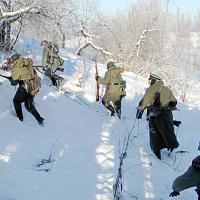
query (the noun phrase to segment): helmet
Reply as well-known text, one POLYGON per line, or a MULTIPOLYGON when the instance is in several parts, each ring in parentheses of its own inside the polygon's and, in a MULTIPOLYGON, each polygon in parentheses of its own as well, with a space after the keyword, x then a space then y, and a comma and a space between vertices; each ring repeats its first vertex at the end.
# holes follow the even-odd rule
POLYGON ((14 54, 11 56, 11 60, 14 61, 18 60, 21 56, 21 54, 14 54))
POLYGON ((113 61, 109 61, 107 64, 107 68, 108 70, 113 67, 115 67, 115 65, 113 61))
POLYGON ((148 80, 153 80, 151 79, 158 80, 162 80, 161 74, 160 76, 158 73, 154 73, 150 72, 150 75, 148 80))
POLYGON ((41 40, 41 46, 43 46, 47 44, 49 42, 47 40, 43 40, 42 42, 41 40))

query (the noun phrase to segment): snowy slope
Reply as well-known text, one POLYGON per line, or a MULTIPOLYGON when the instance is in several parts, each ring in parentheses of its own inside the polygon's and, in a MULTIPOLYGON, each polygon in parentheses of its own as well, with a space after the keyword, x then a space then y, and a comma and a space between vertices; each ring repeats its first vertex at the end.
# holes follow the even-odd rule
MULTIPOLYGON (((123 145, 124 138, 128 136, 133 126, 137 105, 148 85, 146 79, 139 77, 129 72, 124 73, 124 78, 127 82, 127 97, 122 100, 122 120, 120 121, 117 117, 111 118, 101 104, 95 101, 94 63, 89 61, 85 62, 86 70, 84 88, 76 86, 78 77, 80 73, 80 66, 84 65, 83 58, 78 57, 67 51, 61 51, 61 55, 65 60, 65 81, 62 87, 84 100, 84 102, 72 96, 78 103, 50 87, 44 77, 42 88, 35 100, 37 109, 45 119, 45 127, 40 127, 32 116, 23 108, 25 122, 21 123, 13 114, 12 99, 17 88, 11 86, 7 80, 0 79, 3 83, 0 87, 0 178, 0 200, 50 200, 65 199, 88 200, 112 200, 112 186, 116 179, 120 153, 123 145), (43 162, 44 166, 36 167, 43 162), (51 163, 44 163, 50 159, 51 163)), ((166 154, 166 149, 162 151, 163 161, 156 159, 150 149, 147 125, 144 115, 142 120, 137 120, 131 135, 131 140, 123 167, 123 182, 125 199, 136 199, 143 200, 147 199, 162 200, 168 200, 173 180, 187 169, 191 163, 192 159, 198 155, 197 147, 199 140, 199 135, 200 99, 198 95, 200 89, 200 85, 196 85, 187 104, 179 103, 180 111, 174 111, 174 118, 182 121, 181 127, 175 131, 181 146, 177 150, 185 150, 189 153, 181 154, 173 154, 170 158, 166 154)), ((177 199, 186 200, 196 199, 196 195, 192 189, 183 192, 177 199)), ((31 56, 34 55, 35 63, 41 63, 41 51, 37 46, 35 50, 30 51, 31 56)), ((105 66, 98 64, 100 75, 104 75, 105 66)))

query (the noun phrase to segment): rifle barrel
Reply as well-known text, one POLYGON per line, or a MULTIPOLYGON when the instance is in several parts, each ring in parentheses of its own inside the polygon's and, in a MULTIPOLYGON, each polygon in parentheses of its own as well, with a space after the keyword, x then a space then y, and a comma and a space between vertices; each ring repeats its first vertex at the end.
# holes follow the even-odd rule
POLYGON ((4 78, 9 79, 9 77, 7 76, 3 76, 5 75, 0 74, 0 76, 4 78))

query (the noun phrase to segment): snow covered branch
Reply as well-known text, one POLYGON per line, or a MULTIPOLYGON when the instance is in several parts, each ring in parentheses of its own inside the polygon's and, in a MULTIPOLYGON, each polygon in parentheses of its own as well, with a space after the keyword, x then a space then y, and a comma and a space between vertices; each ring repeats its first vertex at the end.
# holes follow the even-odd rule
POLYGON ((148 30, 144 30, 142 33, 142 34, 139 39, 136 45, 137 53, 136 54, 138 58, 141 50, 142 50, 143 46, 143 45, 146 41, 150 39, 148 35, 149 34, 156 33, 154 32, 159 32, 162 30, 156 29, 152 29, 148 30))
POLYGON ((0 20, 5 19, 12 17, 15 17, 21 15, 25 13, 38 13, 38 9, 39 8, 35 7, 35 5, 32 5, 28 6, 24 8, 22 8, 16 11, 10 12, 2 12, 2 10, 0 10, 0 20))
POLYGON ((131 60, 136 54, 136 56, 139 60, 139 56, 140 57, 143 50, 146 49, 147 51, 148 45, 148 41, 150 41, 151 35, 158 32, 162 32, 161 31, 160 29, 145 29, 147 30, 143 30, 143 31, 133 50, 129 56, 128 61, 129 64, 131 60))
POLYGON ((86 39, 88 37, 93 38, 97 38, 93 35, 92 34, 88 29, 85 28, 87 27, 82 27, 81 25, 81 32, 86 39), (87 31, 87 32, 86 33, 86 31, 87 31))
POLYGON ((92 39, 96 38, 95 36, 90 33, 89 33, 88 29, 86 33, 85 28, 81 27, 81 32, 85 39, 85 43, 81 46, 79 47, 77 51, 77 55, 80 55, 82 51, 88 47, 91 47, 98 51, 99 51, 103 54, 107 56, 111 56, 113 55, 112 53, 107 51, 101 47, 98 46, 94 44, 91 40, 92 37, 92 39))

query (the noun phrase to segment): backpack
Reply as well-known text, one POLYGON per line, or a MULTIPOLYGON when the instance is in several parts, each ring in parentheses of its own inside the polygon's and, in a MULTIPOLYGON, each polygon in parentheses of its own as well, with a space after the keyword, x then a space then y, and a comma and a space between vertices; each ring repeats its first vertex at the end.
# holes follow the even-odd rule
POLYGON ((122 80, 121 72, 122 74, 121 68, 115 67, 110 67, 109 70, 111 71, 111 75, 115 80, 118 84, 119 82, 120 88, 121 86, 121 91, 120 95, 123 97, 127 96, 126 95, 126 89, 125 91, 126 87, 126 81, 124 80, 122 80))
POLYGON ((29 93, 33 96, 36 96, 39 91, 41 87, 41 78, 36 74, 37 75, 33 75, 33 78, 29 80, 26 80, 25 83, 25 87, 28 93, 29 93))
POLYGON ((41 87, 41 79, 37 74, 35 70, 34 70, 32 65, 33 63, 31 59, 29 58, 22 60, 24 61, 23 66, 27 68, 29 71, 31 75, 31 78, 28 80, 24 80, 25 89, 26 89, 28 93, 29 93, 33 96, 35 96, 39 91, 41 87))
POLYGON ((54 59, 55 59, 59 58, 58 54, 59 50, 59 48, 57 44, 55 43, 49 42, 48 45, 48 56, 47 61, 50 65, 54 64, 54 59))

